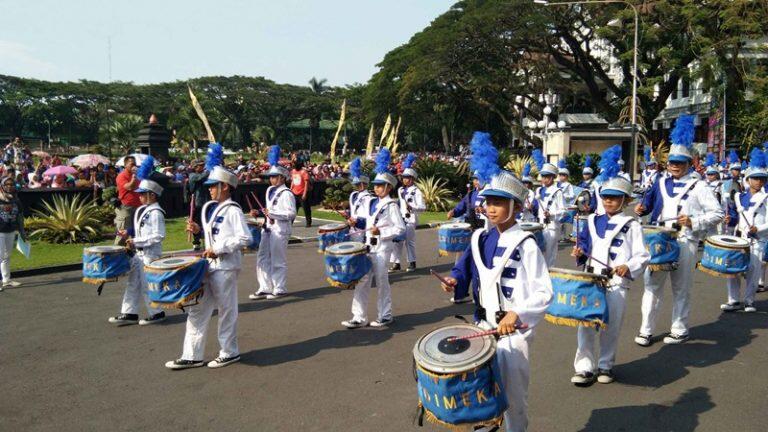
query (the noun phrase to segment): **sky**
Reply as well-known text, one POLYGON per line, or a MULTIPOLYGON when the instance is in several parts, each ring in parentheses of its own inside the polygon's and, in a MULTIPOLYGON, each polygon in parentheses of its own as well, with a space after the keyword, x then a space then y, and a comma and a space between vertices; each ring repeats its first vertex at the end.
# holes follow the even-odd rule
POLYGON ((303 85, 312 77, 326 78, 329 85, 337 86, 366 82, 376 70, 376 66, 387 52, 403 44, 451 6, 456 0, 229 0, 204 1, 198 0, 0 0, 0 74, 56 81, 72 81, 84 79, 106 82, 110 80, 109 47, 111 43, 111 80, 116 81, 131 81, 139 84, 165 82, 212 75, 263 76, 276 82, 303 85))

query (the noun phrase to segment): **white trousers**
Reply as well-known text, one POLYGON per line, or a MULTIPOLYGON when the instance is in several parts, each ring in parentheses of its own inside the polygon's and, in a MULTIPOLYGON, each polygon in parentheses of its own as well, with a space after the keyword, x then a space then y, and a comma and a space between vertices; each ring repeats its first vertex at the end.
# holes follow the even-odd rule
POLYGON ((126 314, 139 314, 142 303, 148 311, 148 316, 152 316, 162 311, 162 308, 151 308, 148 296, 148 285, 144 270, 144 265, 151 262, 154 258, 146 257, 146 258, 136 255, 130 258, 130 265, 131 269, 127 276, 126 284, 121 309, 121 313, 126 314))
POLYGON ((367 314, 368 298, 373 278, 375 278, 378 295, 377 307, 378 313, 378 320, 388 319, 392 318, 392 305, 391 290, 388 273, 388 260, 392 249, 391 244, 381 245, 379 251, 370 253, 368 255, 372 262, 372 268, 358 283, 355 288, 351 310, 354 320, 363 321, 367 321, 367 314))
POLYGON ((544 238, 545 246, 544 255, 546 263, 548 267, 553 267, 555 263, 557 255, 560 229, 560 225, 558 224, 553 227, 550 225, 544 228, 542 232, 544 238))
MULTIPOLYGON (((759 280, 763 273, 762 252, 762 248, 759 243, 755 243, 751 246, 750 261, 746 274, 744 275, 745 283, 745 289, 743 302, 750 304, 754 302, 759 280)), ((741 293, 741 277, 727 279, 728 303, 742 302, 741 293)))
POLYGON ((626 304, 626 289, 621 287, 612 287, 607 290, 606 295, 609 315, 609 322, 606 330, 597 331, 592 328, 580 326, 577 331, 577 349, 574 362, 574 368, 577 373, 587 372, 594 373, 597 369, 610 370, 614 366, 620 331, 622 326, 626 304), (596 363, 595 348, 595 341, 599 333, 600 359, 596 363))
POLYGON ((272 231, 262 232, 261 239, 257 256, 257 277, 259 285, 258 293, 262 293, 283 294, 287 292, 286 287, 287 264, 286 257, 289 236, 272 231))
POLYGON ((663 293, 662 291, 668 276, 671 280, 671 286, 673 298, 671 333, 677 335, 688 335, 688 321, 690 309, 690 291, 692 283, 692 272, 696 261, 697 241, 683 239, 679 239, 680 253, 677 270, 671 271, 660 271, 652 272, 646 268, 644 276, 645 288, 641 306, 642 318, 640 333, 644 335, 653 335, 663 293))
POLYGON ((516 332, 511 335, 500 338, 497 344, 496 361, 500 371, 505 394, 509 403, 509 407, 504 415, 504 423, 506 432, 524 432, 528 425, 528 389, 530 376, 529 357, 529 351, 533 338, 533 330, 529 330, 523 333, 516 332))
POLYGON ((189 308, 182 356, 182 360, 193 360, 200 361, 204 359, 204 353, 207 330, 214 309, 218 309, 218 338, 220 346, 219 357, 225 358, 239 355, 237 340, 238 295, 237 288, 237 278, 240 270, 218 270, 207 274, 205 290, 199 304, 189 308))
POLYGON ((415 231, 416 225, 411 223, 405 223, 405 235, 406 239, 403 241, 394 243, 393 251, 391 255, 390 262, 400 264, 401 262, 401 258, 404 246, 406 246, 408 262, 416 262, 416 250, 415 231))
POLYGON ((15 246, 15 241, 17 233, 15 230, 14 232, 4 233, 0 233, 0 272, 2 275, 2 283, 9 282, 11 279, 10 262, 10 258, 15 246))

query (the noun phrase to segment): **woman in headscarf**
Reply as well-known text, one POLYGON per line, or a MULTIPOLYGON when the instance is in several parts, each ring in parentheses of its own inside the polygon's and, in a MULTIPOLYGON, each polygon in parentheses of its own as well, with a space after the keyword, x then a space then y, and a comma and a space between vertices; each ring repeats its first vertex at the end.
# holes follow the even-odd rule
POLYGON ((21 209, 21 204, 16 194, 16 187, 13 177, 5 176, 0 181, 0 273, 2 276, 2 287, 0 287, 0 291, 6 287, 15 287, 21 284, 11 280, 10 263, 10 257, 13 251, 16 240, 16 235, 20 235, 22 239, 26 239, 24 228, 23 213, 21 209))

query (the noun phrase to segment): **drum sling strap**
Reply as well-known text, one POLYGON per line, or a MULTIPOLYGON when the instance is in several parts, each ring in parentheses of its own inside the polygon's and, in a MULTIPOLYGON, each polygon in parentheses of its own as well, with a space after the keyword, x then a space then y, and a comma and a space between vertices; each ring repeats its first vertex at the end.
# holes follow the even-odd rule
MULTIPOLYGON (((679 198, 667 195, 666 191, 666 187, 663 183, 658 186, 665 189, 660 191, 662 196, 666 196, 671 199, 676 199, 676 213, 680 216, 682 209, 682 202, 686 200, 689 194, 695 187, 698 183, 698 181, 692 181, 690 185, 688 185, 686 189, 679 194, 679 198)), ((672 227, 680 231, 680 226, 675 222, 672 227)), ((662 224, 657 222, 657 225, 662 226, 662 224)), ((659 218, 662 218, 660 214, 664 212, 660 212, 659 218)), ((674 179, 673 181, 673 190, 674 188, 674 179)))
MULTIPOLYGON (((748 208, 745 213, 743 206, 740 201, 740 198, 733 201, 738 212, 740 217, 742 217, 750 229, 753 225, 756 218, 757 212, 762 208, 765 203, 766 197, 761 190, 761 192, 759 192, 762 196, 759 204, 755 206, 754 210, 750 213, 748 208), (749 214, 752 218, 751 224, 748 219, 749 214)), ((734 235, 742 238, 742 232, 737 228, 734 235)))
MULTIPOLYGON (((284 189, 284 190, 277 192, 271 201, 271 206, 276 206, 278 201, 279 197, 286 192, 291 192, 290 189, 284 189)), ((291 219, 290 221, 292 225, 295 219, 291 219)), ((273 221, 274 223, 274 219, 270 219, 273 221)))

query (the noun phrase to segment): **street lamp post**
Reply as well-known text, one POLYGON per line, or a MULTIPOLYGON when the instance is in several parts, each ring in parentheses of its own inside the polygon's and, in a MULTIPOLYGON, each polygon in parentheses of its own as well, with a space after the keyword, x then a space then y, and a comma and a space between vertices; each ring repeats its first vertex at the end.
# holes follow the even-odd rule
POLYGON ((638 42, 639 14, 636 6, 631 2, 624 0, 591 0, 573 1, 550 3, 546 0, 534 0, 534 3, 549 6, 576 5, 577 4, 598 4, 621 3, 630 7, 634 14, 634 31, 632 81, 631 121, 632 131, 632 157, 636 159, 637 149, 637 142, 636 138, 637 124, 637 98, 638 42))
POLYGON ((537 121, 533 120, 529 121, 527 126, 531 130, 532 134, 536 134, 538 129, 543 142, 546 143, 551 129, 563 129, 567 126, 564 120, 555 121, 557 115, 555 111, 560 102, 560 96, 549 91, 548 93, 538 95, 538 102, 543 105, 542 111, 543 115, 541 120, 537 121))

